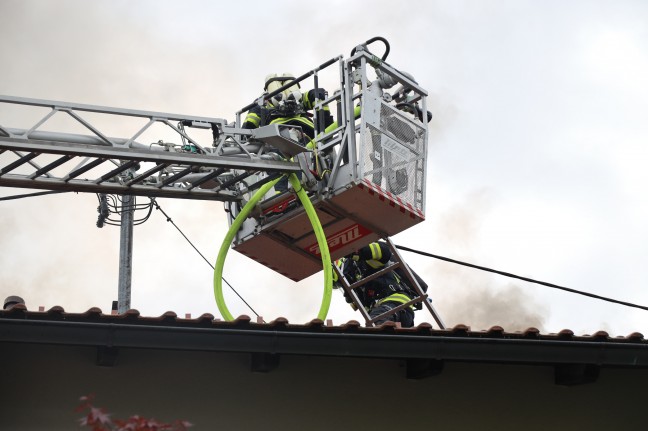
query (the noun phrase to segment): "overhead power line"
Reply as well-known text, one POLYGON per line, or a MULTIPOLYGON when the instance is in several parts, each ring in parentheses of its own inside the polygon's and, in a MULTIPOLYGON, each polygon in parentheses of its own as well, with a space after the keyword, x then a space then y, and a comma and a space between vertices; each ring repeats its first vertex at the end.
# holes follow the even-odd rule
POLYGON ((0 196, 0 201, 4 201, 21 199, 23 198, 41 196, 50 194, 67 193, 70 191, 44 191, 42 192, 38 192, 26 194, 16 195, 1 197, 0 196))
POLYGON ((395 245, 398 249, 441 260, 497 274, 512 278, 514 278, 529 282, 538 284, 557 289, 589 297, 630 307, 648 310, 648 307, 636 304, 594 294, 554 284, 516 275, 511 273, 505 272, 482 266, 480 266, 441 256, 413 249, 405 246, 395 245))
MULTIPOLYGON (((152 202, 156 209, 160 211, 166 218, 167 222, 170 222, 194 249, 213 270, 214 267, 181 230, 170 217, 159 205, 155 199, 152 199, 152 202)), ((241 295, 237 291, 223 276, 222 279, 232 290, 251 311, 258 317, 260 316, 257 313, 241 295)))

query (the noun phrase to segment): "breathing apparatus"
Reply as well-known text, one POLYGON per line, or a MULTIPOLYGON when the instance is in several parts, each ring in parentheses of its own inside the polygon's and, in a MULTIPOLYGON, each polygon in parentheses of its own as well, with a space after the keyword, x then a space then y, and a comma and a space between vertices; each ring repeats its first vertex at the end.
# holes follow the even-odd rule
MULTIPOLYGON (((302 96, 300 89, 299 84, 295 84, 268 99, 271 106, 283 114, 288 115, 296 115, 302 112, 301 106, 302 96)), ((294 75, 285 72, 283 75, 273 74, 268 75, 265 80, 265 88, 266 94, 272 93, 288 82, 294 79, 294 75)))

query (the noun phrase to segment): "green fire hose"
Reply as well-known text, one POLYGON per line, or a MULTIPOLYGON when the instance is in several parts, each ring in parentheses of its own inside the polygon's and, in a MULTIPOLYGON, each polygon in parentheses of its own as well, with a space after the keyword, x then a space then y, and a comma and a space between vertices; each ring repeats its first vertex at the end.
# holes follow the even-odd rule
MULTIPOLYGON (((326 318, 330 305, 332 293, 332 268, 328 244, 321 223, 313 206, 296 175, 291 173, 288 178, 293 188, 297 194, 313 227, 320 251, 324 273, 324 292, 321 306, 317 318, 322 320, 326 318)), ((235 235, 240 228, 243 222, 257 203, 282 177, 264 184, 252 197, 238 214, 227 233, 220 248, 214 271, 214 294, 217 306, 224 319, 229 321, 235 320, 225 304, 222 288, 222 272, 226 256, 235 235)))

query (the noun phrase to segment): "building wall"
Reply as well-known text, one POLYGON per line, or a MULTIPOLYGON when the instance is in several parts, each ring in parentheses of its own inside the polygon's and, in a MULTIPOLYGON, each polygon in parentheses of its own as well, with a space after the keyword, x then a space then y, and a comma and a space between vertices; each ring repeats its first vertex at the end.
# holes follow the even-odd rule
POLYGON ((3 374, 0 396, 0 430, 81 430, 76 421, 81 415, 73 411, 80 395, 96 394, 96 405, 104 407, 116 417, 123 418, 137 414, 162 420, 185 419, 195 424, 194 430, 367 430, 371 429, 508 430, 586 430, 645 429, 645 389, 648 383, 648 369, 602 369, 596 383, 568 387, 554 385, 553 367, 470 363, 446 363, 442 374, 420 380, 407 380, 403 361, 332 357, 282 356, 278 367, 269 373, 250 372, 250 354, 121 349, 114 367, 95 366, 97 350, 93 348, 1 343, 0 364, 3 374))

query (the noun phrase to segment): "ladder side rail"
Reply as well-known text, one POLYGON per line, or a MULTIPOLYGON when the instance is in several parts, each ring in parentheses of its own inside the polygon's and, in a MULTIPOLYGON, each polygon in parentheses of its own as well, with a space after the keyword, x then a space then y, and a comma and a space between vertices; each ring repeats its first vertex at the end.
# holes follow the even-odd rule
POLYGON ((413 288, 415 293, 420 297, 427 296, 427 294, 423 291, 418 282, 414 276, 409 266, 404 261, 391 239, 387 237, 383 239, 388 245, 392 253, 392 259, 395 258, 402 264, 400 266, 405 274, 410 286, 413 288))
MULTIPOLYGON (((3 131, 11 137, 29 139, 34 132, 58 112, 64 112, 93 133, 94 137, 99 139, 98 145, 129 147, 133 146, 148 147, 134 141, 138 137, 154 123, 159 122, 167 125, 182 138, 186 139, 206 153, 205 148, 185 133, 172 125, 169 121, 192 122, 203 124, 210 124, 221 129, 227 124, 223 119, 171 114, 156 112, 139 111, 77 104, 55 101, 0 96, 0 102, 11 103, 32 106, 53 108, 25 132, 18 133, 9 129, 3 131), (148 118, 148 122, 130 138, 123 139, 119 138, 109 138, 90 122, 80 116, 77 111, 82 112, 89 112, 112 115, 118 115, 144 118, 148 118)), ((38 132, 46 135, 49 132, 38 132)), ((83 134, 78 137, 83 139, 83 134)))
MULTIPOLYGON (((427 178, 427 169, 425 169, 425 165, 427 162, 429 154, 429 150, 428 139, 427 118, 424 118, 423 125, 426 129, 426 133, 424 133, 424 143, 423 141, 424 149, 424 157, 422 163, 422 180, 420 186, 423 191, 426 184, 427 178)), ((426 202, 426 193, 422 192, 420 198, 420 208, 422 213, 425 214, 426 202)), ((427 96, 422 96, 421 101, 422 111, 424 116, 427 117, 427 96)))
POLYGON ((441 318, 432 305, 429 299, 429 295, 423 291, 412 272, 411 268, 404 261, 400 253, 389 237, 383 239, 389 246, 393 257, 395 256, 402 265, 403 270, 406 275, 411 287, 413 287, 416 294, 424 300, 416 302, 422 302, 428 310, 441 329, 445 329, 445 325, 441 318))
POLYGON ((185 120, 203 123, 214 123, 218 125, 227 125, 227 120, 220 118, 175 114, 155 111, 149 111, 109 107, 47 100, 0 95, 0 103, 7 103, 33 106, 75 110, 95 113, 148 118, 154 117, 166 119, 170 121, 181 121, 185 120))
POLYGON ((171 198, 193 200, 228 202, 240 201, 240 196, 228 190, 215 191, 199 189, 189 190, 177 187, 165 187, 161 189, 151 185, 135 184, 128 186, 113 182, 103 182, 99 184, 83 180, 71 180, 66 182, 60 179, 42 177, 32 180, 10 174, 0 177, 0 187, 4 187, 84 193, 125 194, 153 198, 171 198))
MULTIPOLYGON (((252 169, 268 171, 295 172, 302 171, 297 162, 256 158, 252 159, 245 157, 233 157, 171 152, 155 150, 128 149, 113 147, 84 144, 68 144, 49 141, 19 139, 4 137, 0 137, 0 148, 16 151, 24 151, 54 154, 65 154, 95 157, 103 157, 109 159, 136 160, 143 162, 152 162, 156 163, 169 162, 173 164, 184 165, 193 164, 211 168, 226 167, 230 169, 252 169)), ((42 167, 34 165, 37 170, 42 167)), ((19 154, 20 158, 25 154, 19 154)))
POLYGON ((426 307, 432 316, 435 320, 440 329, 446 329, 446 326, 436 309, 433 305, 429 300, 425 300, 424 303, 426 307))
POLYGON ((361 314, 365 320, 367 326, 372 325, 371 318, 365 307, 361 302, 357 294, 352 286, 348 282, 345 277, 336 265, 333 265, 333 269, 337 275, 338 280, 351 299, 353 303, 357 310, 359 310, 361 314))
POLYGON ((418 297, 407 302, 389 310, 377 316, 372 319, 370 319, 370 323, 374 324, 375 322, 384 318, 395 314, 402 310, 412 306, 417 303, 422 301, 424 298, 418 297))

